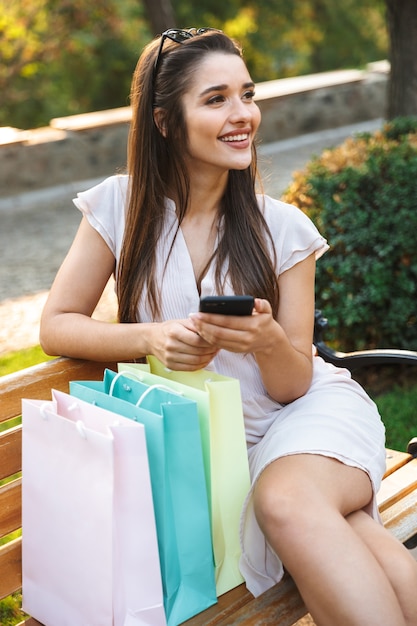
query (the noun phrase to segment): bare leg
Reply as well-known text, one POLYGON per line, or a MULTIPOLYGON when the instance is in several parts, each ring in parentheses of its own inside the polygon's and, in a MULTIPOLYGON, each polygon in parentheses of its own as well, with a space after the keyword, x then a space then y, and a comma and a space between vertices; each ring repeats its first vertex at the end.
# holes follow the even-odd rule
POLYGON ((382 526, 377 523, 368 515, 362 511, 358 511, 346 517, 349 523, 357 534, 368 547, 384 571, 400 604, 407 625, 413 626, 417 625, 417 563, 405 547, 398 541, 382 526))
MULTIPOLYGON (((415 589, 416 577, 406 552, 395 551, 397 565, 394 571, 389 563, 389 556, 378 559, 374 553, 385 550, 386 545, 382 538, 386 532, 378 533, 379 541, 371 539, 371 528, 361 515, 346 517, 366 506, 371 498, 371 486, 367 473, 322 456, 302 454, 281 458, 266 468, 259 479, 254 494, 255 511, 260 525, 268 541, 293 577, 316 623, 324 626, 417 626, 415 606, 410 599, 410 593, 405 597, 398 592, 404 581, 396 583, 396 570, 404 565, 408 586, 415 589), (389 564, 392 574, 388 576, 385 569, 389 564), (410 611, 415 612, 410 619, 410 611)), ((391 549, 393 540, 389 536, 391 549)))

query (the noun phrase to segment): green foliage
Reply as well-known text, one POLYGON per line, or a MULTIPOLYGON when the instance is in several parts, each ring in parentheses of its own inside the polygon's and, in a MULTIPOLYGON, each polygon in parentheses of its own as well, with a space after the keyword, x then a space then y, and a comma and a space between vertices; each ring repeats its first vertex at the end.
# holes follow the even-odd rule
POLYGON ((309 0, 302 2, 289 2, 285 0, 265 0, 261 3, 254 0, 233 0, 227 3, 216 0, 200 0, 197 4, 187 0, 172 0, 179 24, 209 25, 222 29, 242 42, 250 71, 255 81, 261 81, 297 75, 358 66, 387 57, 387 35, 385 23, 383 0, 347 0, 342 3, 331 0, 309 0))
POLYGON ((318 263, 316 294, 317 306, 324 311, 330 326, 328 338, 349 350, 367 347, 417 349, 417 196, 416 191, 417 169, 417 118, 398 118, 374 134, 365 134, 349 139, 340 146, 325 151, 309 163, 305 171, 297 174, 283 199, 300 207, 310 216, 331 245, 331 250, 318 263))
MULTIPOLYGON (((139 53, 152 36, 142 0, 21 0, 0 0, 0 125, 27 128, 48 124, 50 118, 127 105, 131 78, 139 53)), ((357 67, 387 57, 387 34, 385 24, 383 0, 347 0, 340 4, 331 0, 309 0, 291 3, 286 0, 231 0, 227 2, 216 0, 172 0, 177 26, 206 25, 222 29, 242 42, 251 74, 256 81, 261 81, 347 67, 357 67)))
POLYGON ((54 117, 127 105, 131 76, 141 49, 150 36, 142 11, 142 4, 134 0, 125 0, 120 4, 115 0, 42 0, 20 1, 0 0, 0 92, 2 96, 0 106, 0 125, 28 128, 46 124, 54 117))

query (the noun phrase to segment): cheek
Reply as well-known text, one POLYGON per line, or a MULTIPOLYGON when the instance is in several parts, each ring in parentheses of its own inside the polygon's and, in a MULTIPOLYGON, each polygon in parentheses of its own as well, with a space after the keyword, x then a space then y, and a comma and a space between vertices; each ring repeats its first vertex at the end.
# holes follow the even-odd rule
POLYGON ((262 118, 261 112, 259 108, 255 103, 254 105, 255 109, 253 119, 253 125, 255 130, 257 130, 258 129, 261 122, 261 118, 262 118))
POLYGON ((191 120, 188 126, 189 137, 197 138, 200 137, 216 137, 220 131, 222 127, 222 123, 217 120, 218 119, 213 119, 213 115, 199 115, 199 116, 191 120))

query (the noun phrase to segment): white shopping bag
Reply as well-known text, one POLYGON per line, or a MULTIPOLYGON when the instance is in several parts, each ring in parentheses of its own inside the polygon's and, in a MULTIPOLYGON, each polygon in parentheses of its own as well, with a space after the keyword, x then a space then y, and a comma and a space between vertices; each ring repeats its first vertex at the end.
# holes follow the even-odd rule
POLYGON ((140 424, 57 391, 52 391, 52 401, 22 400, 23 431, 22 448, 23 483, 22 494, 22 541, 23 609, 46 626, 166 626, 162 587, 144 427, 140 424))

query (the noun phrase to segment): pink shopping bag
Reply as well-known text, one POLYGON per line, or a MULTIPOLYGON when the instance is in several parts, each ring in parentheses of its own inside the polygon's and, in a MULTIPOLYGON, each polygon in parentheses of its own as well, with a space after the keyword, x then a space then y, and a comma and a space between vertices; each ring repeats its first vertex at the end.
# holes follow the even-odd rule
POLYGON ((109 411, 91 405, 61 392, 53 391, 53 401, 22 400, 23 431, 22 448, 23 482, 22 495, 22 535, 23 609, 46 626, 166 626, 147 452, 143 426, 109 411))

